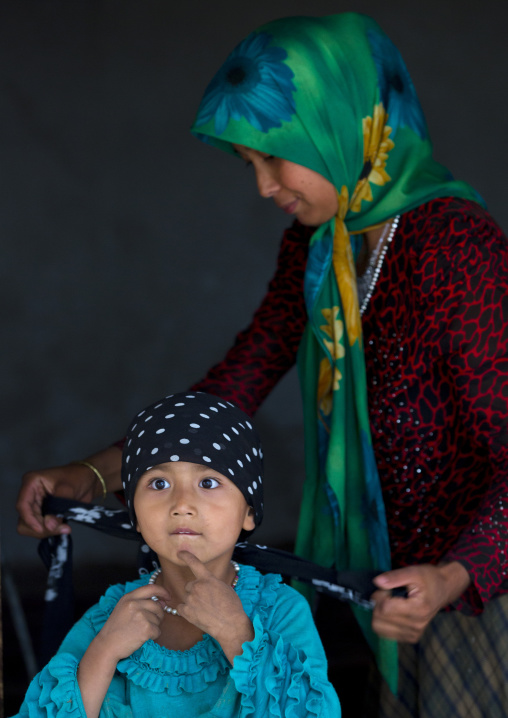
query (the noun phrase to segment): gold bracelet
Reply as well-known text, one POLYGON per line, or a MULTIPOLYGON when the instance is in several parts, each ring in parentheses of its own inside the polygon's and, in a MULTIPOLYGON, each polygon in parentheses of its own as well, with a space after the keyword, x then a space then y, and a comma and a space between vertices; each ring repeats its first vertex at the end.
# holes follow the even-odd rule
POLYGON ((76 465, 82 465, 88 467, 95 474, 99 481, 101 485, 103 493, 102 499, 105 499, 107 495, 107 490, 106 483, 103 477, 96 467, 87 461, 84 460, 80 461, 71 462, 76 465))

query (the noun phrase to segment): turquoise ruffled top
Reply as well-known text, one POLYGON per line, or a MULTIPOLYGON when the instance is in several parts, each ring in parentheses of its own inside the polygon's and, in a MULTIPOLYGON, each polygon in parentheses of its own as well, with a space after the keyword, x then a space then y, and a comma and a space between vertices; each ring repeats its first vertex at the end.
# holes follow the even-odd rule
MULTIPOLYGON (((280 576, 272 574, 264 576, 252 567, 242 565, 236 590, 254 627, 254 639, 244 644, 232 667, 218 643, 208 634, 188 651, 171 651, 149 640, 130 656, 120 661, 102 706, 100 718, 121 718, 171 716, 226 718, 280 716, 315 716, 340 718, 341 713, 338 698, 327 678, 327 662, 307 602, 296 591, 281 582, 280 576)), ((124 594, 148 583, 147 575, 135 581, 110 587, 98 603, 86 612, 65 638, 57 654, 32 681, 18 715, 24 717, 86 718, 76 677, 77 667, 89 644, 101 629, 118 601, 124 594)))

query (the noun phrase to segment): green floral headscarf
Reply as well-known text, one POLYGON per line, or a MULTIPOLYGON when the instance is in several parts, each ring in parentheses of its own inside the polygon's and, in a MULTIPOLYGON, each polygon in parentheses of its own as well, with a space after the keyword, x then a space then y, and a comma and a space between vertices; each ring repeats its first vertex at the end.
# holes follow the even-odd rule
MULTIPOLYGON (((306 477, 296 549, 299 554, 327 566, 356 569, 373 568, 382 571, 390 569, 390 553, 384 506, 373 451, 368 418, 366 380, 354 260, 356 249, 354 236, 439 196, 457 196, 478 201, 479 197, 467 184, 453 180, 449 172, 433 160, 426 124, 410 76, 396 47, 371 18, 350 13, 332 16, 286 18, 266 24, 238 45, 212 80, 203 97, 192 131, 202 140, 233 154, 233 142, 309 167, 333 183, 338 193, 339 209, 335 218, 317 228, 311 239, 304 286, 308 323, 299 351, 298 361, 304 406, 306 454, 306 477)), ((379 667, 394 691, 397 684, 397 644, 380 638, 371 631, 369 614, 358 610, 357 617, 377 657, 379 667)))

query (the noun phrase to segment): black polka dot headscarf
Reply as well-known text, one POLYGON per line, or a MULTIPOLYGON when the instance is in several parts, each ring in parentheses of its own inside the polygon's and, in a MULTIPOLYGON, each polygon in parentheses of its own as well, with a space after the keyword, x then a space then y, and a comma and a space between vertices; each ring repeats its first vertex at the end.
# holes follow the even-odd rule
POLYGON ((139 413, 130 424, 123 451, 122 479, 131 522, 136 525, 133 503, 135 490, 140 476, 152 467, 162 463, 182 461, 206 465, 227 477, 236 485, 254 511, 255 526, 260 525, 263 515, 263 454, 260 439, 246 414, 232 403, 203 392, 188 392, 171 395, 153 404, 139 413))

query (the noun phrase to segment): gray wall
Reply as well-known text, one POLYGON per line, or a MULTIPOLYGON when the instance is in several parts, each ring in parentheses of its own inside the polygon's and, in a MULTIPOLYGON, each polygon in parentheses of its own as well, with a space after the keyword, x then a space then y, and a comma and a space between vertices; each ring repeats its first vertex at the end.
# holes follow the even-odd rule
MULTIPOLYGON (((35 542, 16 537, 14 503, 20 477, 28 469, 82 457, 121 436, 134 411, 166 392, 185 388, 224 354, 237 330, 247 323, 272 273, 279 237, 288 219, 256 195, 253 177, 239 162, 197 142, 188 131, 204 87, 232 47, 259 23, 283 15, 357 10, 374 16, 400 47, 410 69, 427 116, 438 159, 478 189, 502 226, 508 229, 506 116, 507 106, 506 4, 495 0, 465 3, 461 0, 322 2, 271 0, 185 3, 176 11, 170 1, 1 0, 0 7, 0 195, 3 241, 1 269, 2 315, 2 558, 13 564, 35 560, 35 542)), ((303 472, 299 396, 294 372, 283 381, 258 414, 258 425, 266 444, 268 487, 266 522, 258 538, 272 543, 290 542, 294 534, 303 472)), ((120 542, 97 539, 78 531, 78 560, 130 560, 131 552, 120 542)))

